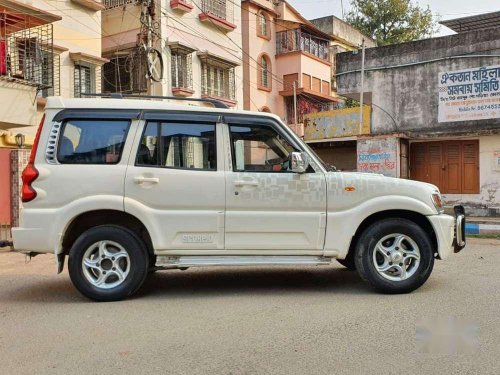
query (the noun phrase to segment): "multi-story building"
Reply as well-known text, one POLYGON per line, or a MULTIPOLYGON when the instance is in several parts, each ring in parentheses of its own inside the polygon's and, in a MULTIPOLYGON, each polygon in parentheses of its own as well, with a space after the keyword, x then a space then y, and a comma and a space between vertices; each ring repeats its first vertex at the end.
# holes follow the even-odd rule
POLYGON ((338 100, 332 96, 331 83, 331 58, 330 47, 331 37, 320 30, 284 0, 243 0, 241 8, 243 44, 244 109, 271 112, 277 114, 299 135, 303 135, 303 119, 306 114, 330 108, 338 100))
MULTIPOLYGON (((357 139, 357 171, 381 173, 394 177, 407 178, 428 182, 439 187, 448 205, 464 204, 469 214, 499 216, 500 210, 500 12, 495 12, 441 22, 458 33, 453 35, 388 46, 366 49, 363 91, 365 102, 372 107, 371 120, 371 130, 357 139)), ((337 56, 337 80, 339 93, 358 100, 361 92, 361 75, 362 59, 360 54, 343 53, 337 56)), ((335 127, 336 123, 330 122, 327 127, 335 127)))
POLYGON ((56 2, 45 0, 0 0, 0 100, 2 104, 0 110, 0 223, 16 223, 17 217, 19 183, 20 175, 45 105, 45 97, 52 95, 61 95, 67 97, 79 96, 83 93, 99 92, 101 83, 101 65, 108 60, 101 58, 101 11, 103 7, 101 3, 93 0, 69 0, 56 2))
POLYGON ((103 20, 102 24, 103 38, 102 43, 103 55, 111 61, 104 68, 103 92, 111 92, 172 96, 182 98, 213 98, 221 100, 231 107, 243 108, 241 20, 239 1, 227 0, 161 0, 156 3, 152 1, 122 0, 104 0, 103 20), (148 58, 147 50, 155 49, 161 57, 148 58), (150 74, 151 59, 157 62, 154 74, 150 74))

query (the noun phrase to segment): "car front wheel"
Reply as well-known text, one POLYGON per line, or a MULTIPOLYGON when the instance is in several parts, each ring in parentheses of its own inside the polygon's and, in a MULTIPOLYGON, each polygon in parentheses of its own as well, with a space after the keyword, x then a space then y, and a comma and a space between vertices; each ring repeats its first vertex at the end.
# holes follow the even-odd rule
POLYGON ((138 290, 143 283, 148 273, 149 257, 145 245, 131 232, 124 228, 113 226, 99 226, 86 231, 76 240, 71 249, 69 255, 68 267, 71 280, 77 289, 88 298, 98 301, 114 301, 123 299, 130 296, 138 290))
POLYGON ((425 283, 432 271, 434 263, 434 250, 428 235, 419 225, 412 221, 400 218, 392 218, 378 221, 367 228, 360 237, 355 255, 355 264, 360 276, 379 292, 386 293, 408 293, 418 288, 425 283))

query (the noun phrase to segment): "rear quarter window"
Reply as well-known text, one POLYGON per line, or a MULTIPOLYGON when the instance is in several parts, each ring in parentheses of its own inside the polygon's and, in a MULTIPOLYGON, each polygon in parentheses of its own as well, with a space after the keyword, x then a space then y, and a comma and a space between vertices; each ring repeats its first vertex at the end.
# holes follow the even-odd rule
POLYGON ((64 123, 59 139, 57 154, 57 159, 60 164, 116 164, 120 161, 130 124, 129 120, 69 120, 64 123))

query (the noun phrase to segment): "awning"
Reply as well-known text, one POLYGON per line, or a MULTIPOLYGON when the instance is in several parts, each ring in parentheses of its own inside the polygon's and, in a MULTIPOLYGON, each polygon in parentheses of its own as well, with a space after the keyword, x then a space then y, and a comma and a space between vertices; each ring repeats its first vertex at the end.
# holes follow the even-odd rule
POLYGON ((27 4, 11 0, 0 0, 0 26, 4 27, 5 24, 7 35, 11 32, 52 23, 61 20, 62 17, 27 4))

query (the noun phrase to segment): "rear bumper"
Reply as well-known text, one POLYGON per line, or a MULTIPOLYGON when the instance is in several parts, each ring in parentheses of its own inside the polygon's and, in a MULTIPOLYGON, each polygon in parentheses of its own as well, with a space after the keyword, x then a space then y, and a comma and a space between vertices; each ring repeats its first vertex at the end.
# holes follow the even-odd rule
POLYGON ((54 248, 53 244, 49 243, 50 238, 52 238, 51 234, 46 230, 41 229, 43 228, 29 228, 19 227, 17 228, 12 228, 12 238, 13 242, 14 250, 23 253, 54 253, 54 248))

